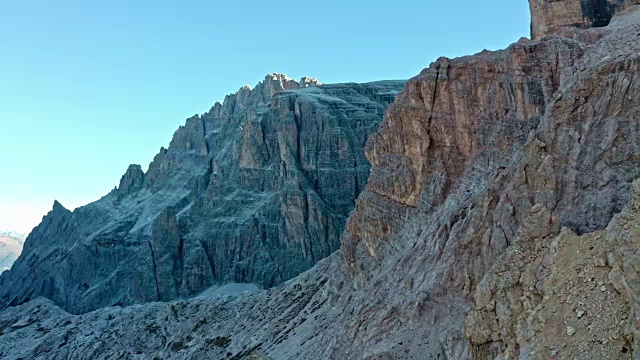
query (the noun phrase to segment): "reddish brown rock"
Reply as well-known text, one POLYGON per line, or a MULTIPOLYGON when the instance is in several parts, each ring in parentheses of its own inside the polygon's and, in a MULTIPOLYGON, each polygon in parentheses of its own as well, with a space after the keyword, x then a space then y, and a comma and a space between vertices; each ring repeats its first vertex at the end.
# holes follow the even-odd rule
POLYGON ((574 28, 585 29, 593 27, 602 27, 608 25, 613 15, 626 9, 630 6, 640 3, 638 0, 529 0, 532 18, 531 29, 533 39, 538 40, 555 33, 565 33, 566 28, 574 28))
MULTIPOLYGON (((367 155, 374 166, 367 188, 358 200, 355 213, 350 218, 344 244, 345 256, 355 261, 354 242, 363 241, 371 256, 375 257, 377 244, 402 223, 403 213, 437 210, 452 194, 456 200, 461 195, 472 196, 484 186, 491 174, 507 167, 516 160, 514 156, 521 152, 530 133, 538 124, 550 100, 557 91, 569 81, 571 69, 583 55, 584 50, 580 44, 566 39, 557 39, 547 42, 524 42, 516 44, 503 51, 481 53, 475 56, 450 60, 443 57, 409 82, 405 89, 388 111, 380 130, 367 145, 367 155)), ((512 237, 512 231, 508 229, 507 238, 512 237)), ((359 261, 368 261, 360 256, 359 261)))

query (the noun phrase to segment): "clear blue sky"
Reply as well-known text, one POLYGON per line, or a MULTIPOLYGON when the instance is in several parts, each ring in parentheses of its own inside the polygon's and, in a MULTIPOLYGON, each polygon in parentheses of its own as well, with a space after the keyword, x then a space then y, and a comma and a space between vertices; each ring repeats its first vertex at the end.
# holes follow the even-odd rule
POLYGON ((127 1, 18 0, 0 2, 0 229, 32 230, 56 199, 70 209, 97 199, 115 186, 130 163, 141 163, 145 169, 161 146, 167 146, 175 129, 189 116, 207 111, 215 102, 246 84, 254 85, 268 73, 281 72, 295 78, 307 75, 326 83, 411 78, 439 56, 457 57, 488 49, 502 48, 528 34, 530 17, 527 0, 389 1, 228 1, 222 2, 199 0, 169 1, 127 1))

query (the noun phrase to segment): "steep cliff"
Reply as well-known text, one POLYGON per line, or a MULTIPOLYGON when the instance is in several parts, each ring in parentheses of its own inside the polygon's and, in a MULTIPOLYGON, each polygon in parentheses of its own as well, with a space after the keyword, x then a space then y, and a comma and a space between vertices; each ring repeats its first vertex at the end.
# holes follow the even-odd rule
POLYGON ((245 296, 202 298, 125 308, 109 308, 79 316, 68 314, 43 298, 0 312, 0 356, 61 359, 80 355, 95 358, 150 358, 311 359, 506 359, 593 358, 632 359, 640 352, 638 309, 640 202, 640 41, 640 8, 631 6, 615 14, 607 26, 584 30, 574 26, 542 40, 522 40, 504 50, 455 59, 441 58, 408 82, 386 113, 384 122, 366 145, 366 154, 372 165, 371 174, 341 237, 341 249, 306 272, 274 288, 245 296))
POLYGON ((532 20, 531 26, 532 38, 538 40, 548 35, 556 33, 562 32, 567 28, 580 28, 585 29, 593 27, 600 27, 607 26, 614 14, 624 10, 630 6, 640 3, 638 0, 529 0, 532 20))
POLYGON ((118 187, 98 201, 71 212, 56 202, 53 209, 27 239, 24 252, 13 269, 0 277, 0 306, 17 305, 40 296, 47 297, 70 312, 80 313, 106 306, 171 300, 195 295, 213 285, 235 282, 255 283, 265 288, 281 283, 306 270, 339 248, 339 238, 356 198, 366 183, 370 166, 364 155, 364 146, 370 134, 377 130, 385 109, 404 85, 403 80, 360 84, 320 85, 315 79, 304 78, 299 82, 278 74, 268 75, 255 89, 245 86, 201 116, 193 116, 175 134, 168 149, 162 148, 145 173, 139 165, 132 165, 123 176, 118 187))

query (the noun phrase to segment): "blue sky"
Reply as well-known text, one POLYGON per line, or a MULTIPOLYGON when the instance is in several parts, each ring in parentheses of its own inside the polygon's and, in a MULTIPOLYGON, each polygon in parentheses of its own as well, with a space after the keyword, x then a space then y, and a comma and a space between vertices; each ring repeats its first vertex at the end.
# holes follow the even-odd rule
POLYGON ((32 230, 56 199, 70 209, 97 199, 115 186, 130 163, 140 163, 145 169, 161 146, 167 146, 173 133, 189 116, 207 111, 215 102, 246 84, 254 85, 270 72, 282 72, 296 79, 308 75, 326 83, 410 78, 440 56, 453 57, 502 48, 528 34, 530 21, 527 0, 447 1, 255 1, 219 2, 200 0, 168 1, 54 1, 0 1, 0 229, 32 230))

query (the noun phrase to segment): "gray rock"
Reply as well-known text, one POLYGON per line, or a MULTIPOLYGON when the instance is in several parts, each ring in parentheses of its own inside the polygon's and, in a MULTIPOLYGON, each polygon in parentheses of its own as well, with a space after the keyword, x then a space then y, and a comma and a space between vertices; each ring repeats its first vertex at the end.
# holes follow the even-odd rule
POLYGON ((175 210, 169 207, 162 211, 153 223, 150 244, 152 259, 155 271, 155 276, 159 301, 168 301, 178 298, 180 291, 180 286, 182 279, 183 263, 184 257, 182 253, 183 247, 183 242, 179 233, 175 210))
POLYGON ((118 198, 121 198, 136 192, 142 189, 144 184, 144 173, 140 165, 130 165, 126 172, 122 177, 120 181, 119 185, 116 191, 118 198))
MULTIPOLYGON (((523 40, 505 50, 452 60, 442 58, 407 83, 366 148, 374 169, 341 238, 342 248, 309 270, 276 287, 244 296, 213 299, 202 297, 181 301, 109 308, 74 316, 41 298, 0 312, 0 355, 9 358, 136 358, 413 359, 494 359, 563 356, 576 356, 588 358, 630 358, 639 351, 638 331, 640 184, 640 134, 638 124, 640 89, 638 67, 640 10, 632 8, 615 16, 607 28, 575 31, 576 37, 552 37, 544 41, 523 40), (578 253, 572 246, 589 244, 610 255, 608 278, 616 292, 590 294, 576 288, 580 271, 605 276, 606 269, 593 267, 589 245, 578 253), (573 316, 573 309, 562 302, 584 301, 597 320, 590 324, 613 340, 594 344, 588 331, 577 331, 566 342, 564 316, 573 316), (548 276, 565 275, 554 284, 548 276)), ((300 183, 323 161, 305 158, 298 114, 314 115, 296 101, 314 88, 301 90, 292 107, 270 107, 280 115, 280 130, 273 135, 265 109, 246 115, 243 126, 259 146, 243 141, 237 167, 212 166, 211 174, 217 186, 249 191, 242 187, 249 179, 262 178, 265 189, 284 189, 278 179, 300 183), (277 153, 279 179, 264 170, 277 153), (224 183, 224 175, 244 170, 240 183, 224 183), (257 117, 265 127, 252 125, 257 117)), ((237 219, 247 208, 239 197, 221 197, 208 193, 191 207, 203 217, 182 219, 176 206, 178 228, 192 229, 186 234, 199 234, 210 215, 231 208, 230 219, 237 219)), ((310 213, 308 190, 293 187, 279 193, 282 222, 291 229, 310 213)), ((214 107, 214 114, 245 109, 254 100, 247 88, 239 98, 214 107)), ((337 167, 348 165, 346 144, 325 153, 337 167)), ((240 230, 225 217, 219 227, 236 235, 237 243, 258 229, 240 230)), ((324 202, 327 189, 314 191, 324 202)), ((228 245, 229 254, 246 247, 228 245)), ((334 144, 345 144, 336 130, 334 144)), ((346 193, 346 189, 330 188, 328 193, 346 193)), ((73 236, 76 227, 65 229, 73 236)), ((343 203, 330 203, 337 210, 343 203)), ((198 236, 183 236, 185 242, 198 236)))
POLYGON ((196 295, 215 284, 236 283, 255 283, 264 288, 279 284, 306 270, 338 249, 340 236, 357 197, 367 181, 370 166, 363 153, 368 136, 376 131, 386 108, 404 85, 404 81, 387 81, 364 84, 321 85, 314 79, 304 78, 300 83, 279 74, 271 74, 254 89, 245 86, 203 115, 191 117, 176 132, 168 148, 162 148, 145 174, 139 165, 131 165, 115 190, 98 201, 71 212, 58 203, 28 238, 24 253, 13 270, 0 276, 0 307, 13 306, 43 295, 72 313, 82 313, 106 306, 171 300, 196 295))

